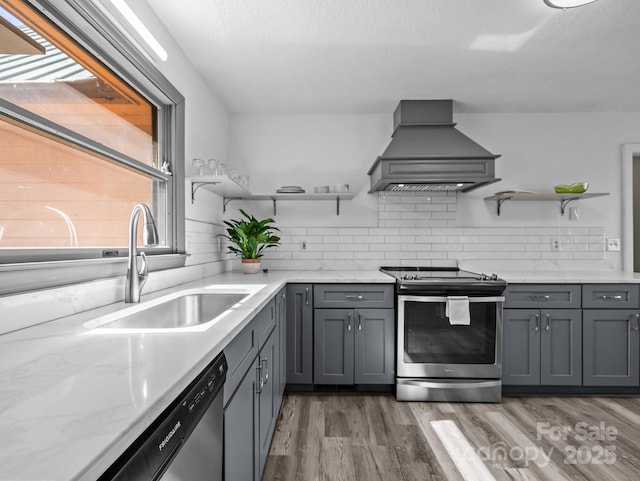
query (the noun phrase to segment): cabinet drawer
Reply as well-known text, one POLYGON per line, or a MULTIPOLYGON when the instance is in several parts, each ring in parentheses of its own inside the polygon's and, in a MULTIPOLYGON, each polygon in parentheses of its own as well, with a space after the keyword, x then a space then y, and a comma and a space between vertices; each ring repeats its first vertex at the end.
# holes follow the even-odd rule
POLYGON ((314 286, 314 307, 319 308, 351 308, 355 307, 370 308, 394 308, 394 284, 318 284, 314 286))
POLYGON ((583 308, 620 308, 633 309, 638 308, 639 290, 639 286, 635 284, 585 284, 582 289, 583 303, 583 308))
POLYGON ((272 299, 253 320, 252 323, 255 323, 258 336, 258 344, 260 350, 264 344, 276 325, 275 306, 275 299, 272 299))
POLYGON ((228 370, 224 387, 224 405, 226 406, 248 370, 254 365, 254 361, 259 352, 258 343, 257 324, 252 321, 228 344, 224 351, 228 366, 228 370))
POLYGON ((268 338, 270 334, 274 329, 276 324, 275 313, 275 301, 273 298, 253 319, 227 346, 224 350, 228 366, 228 370, 224 390, 224 403, 225 405, 232 396, 248 369, 252 367, 257 354, 268 338))
POLYGON ((581 308, 581 286, 569 284, 556 285, 542 284, 514 284, 508 286, 505 292, 505 308, 581 308))

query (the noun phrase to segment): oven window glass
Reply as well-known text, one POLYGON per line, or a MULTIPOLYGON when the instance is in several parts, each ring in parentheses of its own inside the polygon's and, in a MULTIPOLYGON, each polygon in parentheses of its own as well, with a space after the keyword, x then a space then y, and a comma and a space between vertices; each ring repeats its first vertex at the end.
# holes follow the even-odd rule
POLYGON ((404 359, 406 363, 484 364, 491 364, 495 363, 496 339, 496 314, 497 306, 495 302, 470 302, 469 307, 471 320, 469 325, 451 325, 445 314, 446 303, 442 302, 420 302, 406 301, 404 317, 404 359))

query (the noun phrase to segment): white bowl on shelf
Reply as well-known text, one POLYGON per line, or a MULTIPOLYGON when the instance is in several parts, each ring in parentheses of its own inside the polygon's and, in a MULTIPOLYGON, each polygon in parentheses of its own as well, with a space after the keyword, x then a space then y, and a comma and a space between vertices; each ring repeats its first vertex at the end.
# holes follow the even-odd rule
POLYGON ((347 184, 335 184, 334 186, 333 184, 331 191, 334 193, 348 193, 349 191, 349 185, 347 184))

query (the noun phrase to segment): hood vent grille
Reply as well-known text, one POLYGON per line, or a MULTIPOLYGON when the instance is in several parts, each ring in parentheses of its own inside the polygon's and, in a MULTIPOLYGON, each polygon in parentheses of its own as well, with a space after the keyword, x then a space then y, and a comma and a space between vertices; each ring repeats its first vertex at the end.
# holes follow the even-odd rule
POLYGON ((493 154, 457 130, 452 120, 453 114, 453 100, 401 100, 394 114, 394 129, 391 142, 382 155, 377 158, 369 171, 371 186, 370 192, 381 191, 408 192, 443 192, 456 191, 467 192, 500 180, 495 177, 494 160, 501 156, 493 154))
POLYGON ((451 184, 391 184, 386 191, 395 192, 450 192, 460 190, 464 187, 472 184, 470 183, 453 183, 451 184))

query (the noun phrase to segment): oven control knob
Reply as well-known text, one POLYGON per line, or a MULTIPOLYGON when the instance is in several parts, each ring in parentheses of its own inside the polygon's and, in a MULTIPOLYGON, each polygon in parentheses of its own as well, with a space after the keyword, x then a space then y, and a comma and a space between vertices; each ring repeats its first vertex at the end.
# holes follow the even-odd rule
POLYGON ((494 273, 492 274, 490 279, 493 281, 497 281, 498 279, 498 278, 497 274, 494 273))

